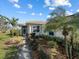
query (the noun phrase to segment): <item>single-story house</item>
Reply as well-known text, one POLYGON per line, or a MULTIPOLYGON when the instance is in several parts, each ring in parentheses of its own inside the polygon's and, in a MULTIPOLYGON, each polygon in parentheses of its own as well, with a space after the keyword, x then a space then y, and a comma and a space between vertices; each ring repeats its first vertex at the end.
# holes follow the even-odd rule
POLYGON ((63 37, 62 32, 60 31, 55 32, 51 31, 45 31, 45 24, 48 22, 44 21, 31 21, 29 22, 28 22, 24 25, 20 26, 22 27, 22 35, 25 35, 26 33, 31 34, 31 33, 35 33, 39 35, 40 34, 49 35, 53 35, 59 37, 63 37))
POLYGON ((44 21, 32 21, 28 22, 24 25, 22 27, 22 34, 25 35, 26 33, 31 34, 32 33, 36 33, 40 34, 44 32, 45 28, 45 26, 46 22, 44 21))

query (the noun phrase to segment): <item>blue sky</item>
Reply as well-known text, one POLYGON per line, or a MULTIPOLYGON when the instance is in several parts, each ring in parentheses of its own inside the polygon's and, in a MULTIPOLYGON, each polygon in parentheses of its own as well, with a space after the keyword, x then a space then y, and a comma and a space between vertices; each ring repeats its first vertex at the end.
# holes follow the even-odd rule
POLYGON ((24 23, 28 21, 29 21, 37 20, 44 21, 49 17, 51 16, 49 15, 57 6, 61 6, 65 7, 66 11, 66 14, 69 15, 73 14, 74 13, 79 12, 79 6, 78 8, 79 4, 79 0, 1 0, 0 3, 0 14, 6 16, 10 18, 14 17, 19 18, 19 23, 24 23))

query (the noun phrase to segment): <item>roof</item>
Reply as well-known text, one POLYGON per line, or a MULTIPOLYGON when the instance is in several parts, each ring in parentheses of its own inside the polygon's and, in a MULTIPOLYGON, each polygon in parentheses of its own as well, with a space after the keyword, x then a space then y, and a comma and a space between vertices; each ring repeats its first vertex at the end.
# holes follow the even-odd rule
POLYGON ((19 26, 27 26, 24 24, 16 24, 19 26))
POLYGON ((41 24, 39 25, 43 24, 46 24, 48 22, 44 21, 31 21, 26 23, 27 24, 41 24))

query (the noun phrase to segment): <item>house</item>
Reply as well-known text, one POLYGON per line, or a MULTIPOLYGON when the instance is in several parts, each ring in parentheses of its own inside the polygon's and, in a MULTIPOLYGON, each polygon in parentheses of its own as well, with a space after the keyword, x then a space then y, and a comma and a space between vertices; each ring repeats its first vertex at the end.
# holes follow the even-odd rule
POLYGON ((23 35, 27 33, 29 34, 33 33, 37 33, 40 34, 44 32, 45 28, 45 26, 46 22, 44 21, 29 21, 31 22, 27 22, 25 26, 24 24, 22 27, 22 33, 23 35))
POLYGON ((36 33, 37 35, 42 34, 47 35, 51 35, 52 36, 53 35, 58 37, 62 37, 61 33, 62 35, 61 31, 56 32, 50 31, 45 31, 45 24, 48 22, 44 21, 29 21, 31 22, 27 22, 25 25, 21 25, 22 29, 22 35, 26 35, 26 33, 31 34, 32 33, 36 33))

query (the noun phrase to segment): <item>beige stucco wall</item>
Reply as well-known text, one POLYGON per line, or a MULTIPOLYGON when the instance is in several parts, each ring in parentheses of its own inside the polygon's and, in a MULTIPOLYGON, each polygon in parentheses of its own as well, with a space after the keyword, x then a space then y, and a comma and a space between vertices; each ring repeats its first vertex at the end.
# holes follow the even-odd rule
POLYGON ((28 25, 28 32, 29 34, 33 32, 33 26, 40 26, 40 32, 41 34, 44 30, 44 29, 43 25, 35 24, 37 25, 28 25))

